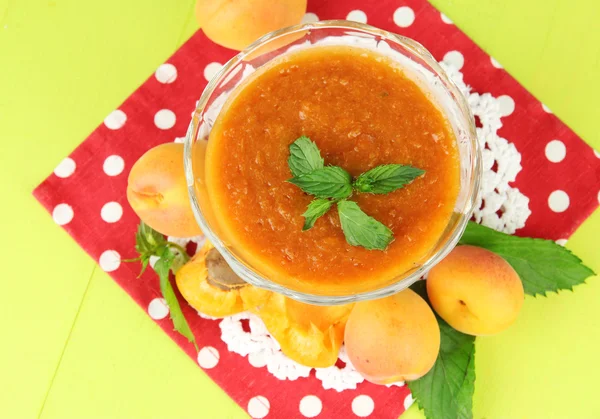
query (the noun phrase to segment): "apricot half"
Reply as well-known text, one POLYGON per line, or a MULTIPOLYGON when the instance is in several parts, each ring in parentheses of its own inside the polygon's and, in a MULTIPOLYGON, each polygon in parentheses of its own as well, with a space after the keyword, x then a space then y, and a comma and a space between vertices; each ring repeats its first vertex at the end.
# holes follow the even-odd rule
POLYGON ((183 144, 177 143, 165 143, 152 148, 139 158, 133 166, 128 176, 127 198, 131 206, 141 220, 162 234, 178 237, 190 237, 202 234, 200 229, 195 220, 190 204, 185 177, 183 161, 183 144))
POLYGON ((208 38, 219 45, 236 50, 242 50, 260 37, 272 31, 289 26, 299 24, 306 11, 307 0, 279 0, 275 1, 265 0, 198 0, 196 4, 195 13, 200 26, 208 38))
POLYGON ((339 350, 343 341, 345 324, 352 308, 352 304, 333 306, 315 306, 299 302, 279 294, 273 293, 267 301, 255 311, 260 316, 271 336, 277 340, 283 353, 291 359, 303 365, 318 368, 328 367, 334 365, 338 358, 339 350))
POLYGON ((415 380, 426 374, 434 366, 440 347, 440 330, 434 314, 427 303, 418 294, 408 289, 389 297, 356 303, 347 321, 345 333, 346 352, 355 369, 369 381, 378 384, 388 384, 400 381, 415 380))
POLYGON ((524 301, 524 291, 522 282, 513 268, 502 258, 489 250, 473 246, 465 245, 456 248, 429 272, 427 283, 427 293, 433 308, 445 321, 458 331, 473 335, 489 335, 501 332, 516 321, 524 301))
POLYGON ((244 311, 250 311, 260 316, 270 334, 279 344, 283 353, 300 364, 312 367, 329 367, 336 363, 341 345, 343 341, 345 324, 353 305, 327 306, 315 306, 299 302, 284 296, 246 283, 234 273, 208 240, 201 250, 176 273, 176 282, 179 290, 186 301, 199 312, 214 317, 224 317, 244 311))
POLYGON ((179 290, 186 301, 194 308, 201 313, 214 317, 224 317, 244 311, 244 306, 238 290, 225 290, 218 286, 211 284, 208 280, 208 269, 206 261, 207 255, 214 247, 207 241, 201 250, 176 273, 176 283, 179 290))

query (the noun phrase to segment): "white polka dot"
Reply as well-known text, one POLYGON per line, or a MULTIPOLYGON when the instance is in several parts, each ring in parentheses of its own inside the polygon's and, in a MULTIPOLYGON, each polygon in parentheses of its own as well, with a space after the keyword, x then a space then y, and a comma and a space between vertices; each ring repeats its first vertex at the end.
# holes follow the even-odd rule
POLYGON ((453 21, 445 15, 442 13, 440 13, 441 19, 444 23, 449 24, 453 24, 453 21))
POLYGON ((302 398, 300 402, 299 407, 300 412, 304 417, 311 418, 318 416, 322 410, 322 403, 320 399, 316 396, 312 395, 309 395, 302 398))
POLYGON ((443 62, 448 65, 452 66, 459 70, 463 67, 464 63, 464 56, 458 51, 450 51, 445 54, 443 58, 443 62))
POLYGON ((599 203, 600 203, 600 192, 599 190, 597 198, 599 203))
POLYGON ((56 205, 52 212, 52 216, 55 223, 62 226, 67 224, 74 218, 74 213, 72 207, 65 203, 60 204, 56 205))
POLYGON ((251 417, 257 419, 261 419, 267 416, 269 412, 270 408, 270 404, 267 398, 263 396, 255 396, 249 400, 248 407, 247 405, 247 410, 251 417))
POLYGON ((362 23, 367 23, 367 15, 361 10, 354 10, 350 12, 349 12, 346 18, 346 20, 359 22, 362 23))
POLYGON ((108 202, 102 207, 101 212, 101 217, 105 222, 110 223, 114 223, 120 220, 123 214, 123 210, 120 204, 116 202, 108 202))
POLYGON ((397 8, 393 15, 393 20, 396 25, 400 27, 405 28, 411 26, 415 19, 415 15, 413 10, 410 7, 404 6, 397 8))
POLYGON ((360 417, 367 417, 373 412, 374 408, 374 401, 370 396, 366 395, 360 395, 355 397, 352 403, 352 410, 354 414, 360 417))
POLYGON ((505 117, 510 115, 514 112, 515 108, 515 103, 513 99, 509 96, 507 95, 503 95, 497 98, 499 105, 501 116, 505 117))
POLYGON ((490 56, 490 59, 491 63, 495 68, 502 69, 503 67, 497 60, 490 56))
POLYGON ((409 393, 405 398, 403 404, 405 410, 408 410, 410 406, 414 403, 414 398, 413 400, 412 394, 409 393))
POLYGON ((74 160, 68 157, 63 159, 59 165, 54 169, 54 174, 58 177, 62 178, 66 178, 72 175, 76 168, 76 164, 74 160))
POLYGON ((220 356, 218 350, 210 346, 206 346, 201 349, 198 354, 197 359, 198 363, 201 367, 205 369, 209 369, 213 368, 218 364, 220 356))
POLYGON ((104 123, 108 128, 112 130, 116 130, 122 127, 125 123, 127 119, 126 115, 123 111, 119 110, 114 110, 104 119, 104 123))
POLYGON ((212 62, 207 65, 204 70, 204 76, 207 81, 211 81, 212 79, 222 67, 223 65, 220 63, 216 62, 212 62))
POLYGON ((543 109, 546 113, 552 114, 553 113, 550 108, 545 105, 546 104, 541 104, 543 109))
POLYGON ((555 241, 558 245, 563 246, 565 246, 567 242, 567 239, 559 239, 555 241))
POLYGON ((565 211, 569 207, 570 201, 569 197, 566 192, 560 190, 556 190, 550 194, 548 200, 548 204, 550 208, 553 212, 561 213, 565 211))
POLYGON ((548 142, 545 148, 545 154, 547 159, 551 162, 556 163, 561 162, 565 158, 566 154, 566 147, 562 141, 558 140, 553 140, 548 142))
POLYGON ((167 317, 169 313, 169 308, 166 302, 163 298, 155 298, 149 303, 147 311, 150 317, 155 320, 159 320, 163 319, 167 317))
POLYGON ((177 76, 177 70, 174 64, 166 63, 159 66, 155 73, 156 79, 161 83, 168 84, 172 83, 176 80, 177 76))
POLYGON ((161 109, 155 114, 154 119, 155 124, 159 129, 166 130, 171 128, 175 125, 176 119, 174 112, 168 109, 161 109))
POLYGON ((319 21, 319 20, 318 16, 314 13, 310 13, 310 12, 304 15, 301 21, 302 24, 311 23, 319 21))
POLYGON ((105 250, 100 256, 99 260, 99 264, 102 269, 107 272, 111 272, 116 270, 120 266, 121 258, 118 252, 111 250, 105 250))
POLYGON ((249 354, 248 356, 248 360, 251 365, 256 368, 260 368, 266 366, 267 362, 265 358, 264 354, 261 350, 261 352, 254 352, 249 354))
POLYGON ((124 160, 120 156, 116 155, 111 155, 105 159, 103 165, 103 169, 106 174, 110 176, 116 176, 123 172, 124 166, 124 160))
POLYGON ((596 157, 600 159, 600 152, 595 150, 593 151, 596 157))

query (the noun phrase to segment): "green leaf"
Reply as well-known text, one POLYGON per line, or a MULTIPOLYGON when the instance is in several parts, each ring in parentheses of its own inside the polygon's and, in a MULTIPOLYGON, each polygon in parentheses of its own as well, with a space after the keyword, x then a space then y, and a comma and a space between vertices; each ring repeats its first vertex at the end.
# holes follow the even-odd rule
POLYGON ((138 274, 138 278, 140 278, 146 270, 149 264, 150 259, 149 255, 148 257, 144 257, 141 259, 141 263, 142 267, 140 273, 138 274))
POLYGON ((390 229, 378 221, 364 213, 359 207, 356 202, 344 200, 337 203, 339 217, 342 229, 349 244, 356 246, 361 246, 370 250, 385 250, 386 248, 393 239, 393 234, 390 229))
POLYGON ((376 194, 386 194, 403 187, 425 173, 425 171, 414 167, 398 164, 389 164, 376 167, 360 175, 355 181, 353 186, 357 191, 376 194))
POLYGON ((175 257, 175 255, 168 246, 163 246, 158 250, 159 257, 154 266, 154 270, 159 276, 161 292, 169 308, 170 314, 175 330, 185 337, 198 349, 194 336, 184 316, 169 278, 169 273, 175 257))
POLYGON ((305 222, 303 227, 303 231, 311 229, 314 225, 317 219, 322 216, 326 214, 332 206, 333 202, 326 199, 315 199, 309 204, 307 209, 304 214, 302 214, 305 219, 305 222))
POLYGON ((515 270, 521 279, 526 293, 535 296, 566 289, 572 290, 573 286, 583 283, 589 277, 596 274, 592 270, 583 264, 581 260, 567 249, 549 240, 518 237, 502 233, 470 221, 465 232, 460 240, 460 244, 473 245, 485 248, 497 254, 506 260, 515 270))
POLYGON ((164 298, 168 305, 175 330, 176 330, 194 344, 197 351, 198 349, 194 336, 184 316, 172 286, 169 280, 169 273, 172 269, 175 261, 176 255, 170 248, 175 248, 181 255, 180 260, 187 261, 189 257, 183 248, 175 243, 168 242, 161 233, 154 230, 144 222, 140 222, 136 235, 136 243, 135 248, 139 254, 138 258, 127 260, 125 261, 140 261, 142 266, 141 273, 137 276, 140 277, 146 269, 149 263, 151 255, 159 257, 154 266, 154 270, 159 276, 160 287, 164 298))
MULTIPOLYGON (((442 319, 436 315, 440 329, 440 336, 441 340, 440 349, 436 362, 430 371, 418 380, 406 382, 415 400, 424 411, 427 419, 469 419, 473 418, 472 409, 472 402, 474 390, 475 374, 474 362, 475 358, 475 337, 461 333, 452 328, 442 319)), ((410 287, 428 302, 425 286, 425 281, 419 281, 410 287)))
POLYGON ((321 156, 320 151, 315 143, 305 136, 301 136, 293 143, 289 146, 290 156, 288 159, 288 165, 293 176, 296 177, 312 172, 314 170, 324 168, 324 160, 321 156))
POLYGON ((299 187, 305 192, 320 198, 328 198, 341 199, 350 196, 352 192, 351 175, 340 167, 334 166, 328 166, 290 179, 289 182, 299 187))
POLYGON ((141 255, 154 252, 156 248, 166 243, 166 240, 162 234, 156 231, 142 221, 141 221, 138 227, 136 235, 136 251, 141 255))

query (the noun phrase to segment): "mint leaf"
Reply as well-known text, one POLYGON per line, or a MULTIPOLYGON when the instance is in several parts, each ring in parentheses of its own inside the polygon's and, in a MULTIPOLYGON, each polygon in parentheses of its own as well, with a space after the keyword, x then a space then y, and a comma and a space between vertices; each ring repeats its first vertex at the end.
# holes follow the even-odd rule
POLYGON ((157 251, 159 258, 153 267, 159 278, 161 291, 166 302, 169 308, 171 318, 173 323, 174 329, 194 344, 196 351, 198 351, 198 347, 196 343, 195 338, 188 324, 182 311, 175 293, 169 278, 169 273, 175 257, 175 255, 168 246, 163 246, 157 251))
POLYGON ((293 178, 287 181, 299 187, 305 192, 320 198, 328 198, 341 199, 350 196, 352 192, 351 175, 340 167, 334 166, 330 166, 314 170, 310 172, 293 178))
POLYGON ((355 181, 353 186, 357 191, 376 194, 384 194, 389 193, 406 185, 425 173, 425 171, 414 167, 398 164, 388 164, 376 167, 360 175, 355 181))
POLYGON ((303 227, 303 231, 311 229, 314 225, 317 219, 322 216, 326 214, 332 206, 333 202, 326 199, 314 199, 308 206, 306 213, 302 214, 305 219, 305 222, 303 227))
POLYGON ((324 161, 316 144, 307 137, 306 136, 302 136, 289 146, 290 154, 288 161, 289 168, 293 176, 296 177, 312 172, 314 170, 324 168, 324 161))
POLYGON ((583 264, 581 260, 567 249, 549 240, 517 237, 496 231, 492 229, 470 221, 460 240, 460 244, 473 245, 485 248, 497 254, 506 260, 515 270, 523 282, 524 290, 527 294, 535 296, 566 289, 572 290, 573 286, 583 283, 589 277, 595 274, 592 270, 583 264))
MULTIPOLYGON (((475 358, 475 337, 458 332, 450 326, 436 314, 437 319, 440 329, 441 345, 437 360, 431 370, 418 380, 406 382, 416 402, 425 412, 425 416, 431 419, 438 418, 469 419, 473 418, 472 409, 472 402, 474 390, 475 374, 474 362, 475 358)), ((429 303, 425 285, 425 281, 419 281, 410 287, 429 303)))
POLYGON ((356 202, 344 200, 337 203, 339 217, 342 229, 349 244, 356 246, 361 246, 370 250, 384 250, 393 239, 393 234, 390 229, 378 221, 364 213, 359 207, 356 202))

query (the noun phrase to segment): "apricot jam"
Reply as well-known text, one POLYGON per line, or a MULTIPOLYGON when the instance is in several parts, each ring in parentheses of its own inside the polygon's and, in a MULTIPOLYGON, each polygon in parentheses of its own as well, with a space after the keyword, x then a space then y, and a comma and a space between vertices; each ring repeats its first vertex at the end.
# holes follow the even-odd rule
POLYGON ((456 139, 445 117, 426 93, 393 60, 362 48, 335 46, 319 46, 287 54, 255 72, 232 94, 223 108, 210 134, 206 159, 206 189, 224 240, 252 266, 272 281, 306 292, 332 293, 357 292, 372 288, 374 284, 385 284, 424 260, 440 238, 451 217, 459 189, 459 160, 456 139), (292 177, 288 165, 289 145, 302 135, 310 137, 319 147, 326 164, 340 166, 355 176, 378 165, 393 163, 405 164, 426 170, 425 174, 407 186, 386 195, 356 194, 352 197, 365 212, 390 228, 395 238, 385 251, 369 250, 348 244, 342 231, 335 207, 317 221, 313 229, 303 232, 303 214, 313 197, 286 181, 292 177))

